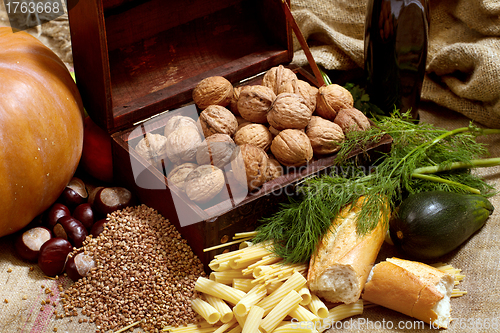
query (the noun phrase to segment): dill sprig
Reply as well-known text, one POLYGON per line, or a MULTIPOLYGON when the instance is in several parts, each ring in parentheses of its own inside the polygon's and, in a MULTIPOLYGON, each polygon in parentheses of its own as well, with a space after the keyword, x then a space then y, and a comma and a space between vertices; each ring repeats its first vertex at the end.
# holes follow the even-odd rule
POLYGON ((500 130, 483 130, 473 125, 450 131, 423 123, 418 124, 410 121, 408 113, 402 115, 396 111, 390 116, 384 116, 374 119, 375 126, 365 131, 347 133, 330 174, 309 178, 297 186, 297 195, 281 206, 279 211, 270 217, 263 219, 254 242, 273 240, 273 251, 288 263, 300 263, 307 262, 315 250, 320 239, 329 229, 331 222, 344 206, 355 201, 362 196, 366 196, 357 219, 357 230, 359 234, 366 234, 376 226, 381 213, 388 209, 394 209, 405 196, 422 191, 440 190, 464 193, 471 192, 491 196, 494 189, 482 179, 470 172, 470 167, 500 165, 500 159, 477 159, 488 154, 486 147, 475 140, 478 135, 500 133, 500 130), (370 144, 379 140, 388 133, 393 140, 390 152, 384 153, 378 158, 360 163, 355 159, 349 158, 355 149, 366 151, 370 144))

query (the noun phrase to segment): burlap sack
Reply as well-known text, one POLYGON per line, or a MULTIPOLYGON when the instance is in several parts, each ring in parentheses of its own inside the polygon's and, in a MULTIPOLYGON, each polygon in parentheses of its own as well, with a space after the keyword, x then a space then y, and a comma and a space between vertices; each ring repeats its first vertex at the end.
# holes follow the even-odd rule
MULTIPOLYGON (((431 23, 426 75, 422 90, 422 100, 431 101, 450 109, 459 112, 480 123, 496 128, 500 126, 500 2, 496 0, 432 0, 430 4, 430 15, 431 23)), ((327 69, 349 70, 364 66, 364 28, 367 0, 292 0, 292 10, 317 62, 327 69)), ((303 66, 308 62, 295 39, 296 54, 293 62, 303 66)))

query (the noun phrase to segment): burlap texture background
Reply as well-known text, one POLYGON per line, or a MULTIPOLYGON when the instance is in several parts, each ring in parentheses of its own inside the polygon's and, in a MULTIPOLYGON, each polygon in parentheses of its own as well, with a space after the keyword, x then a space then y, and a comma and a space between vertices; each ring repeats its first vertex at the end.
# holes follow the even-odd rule
MULTIPOLYGON (((426 75, 422 90, 422 98, 463 114, 485 125, 496 128, 500 127, 500 51, 500 2, 496 0, 431 0, 430 5, 430 18, 431 23, 426 75)), ((309 45, 316 61, 327 69, 349 70, 363 67, 364 58, 363 53, 364 24, 367 0, 292 0, 292 8, 296 19, 309 45)), ((301 65, 308 63, 303 52, 298 51, 293 61, 301 65)), ((294 45, 297 51, 300 47, 297 41, 294 45)))
MULTIPOLYGON (((498 36, 500 32, 498 13, 500 6, 496 1, 447 1, 432 2, 433 41, 441 40, 441 47, 431 45, 429 71, 437 80, 426 77, 424 88, 424 99, 438 103, 423 103, 420 110, 421 120, 447 128, 466 126, 470 120, 455 110, 498 127, 498 101, 499 85, 498 64, 493 61, 499 59, 498 36), (468 81, 461 81, 454 75, 455 69, 468 73, 468 81), (468 34, 460 39, 455 29, 464 30, 468 34), (440 25, 443 31, 435 31, 440 25)), ((93 324, 77 322, 85 317, 55 319, 56 311, 61 312, 62 308, 58 298, 59 285, 67 286, 72 282, 63 276, 57 281, 45 277, 35 264, 30 264, 18 259, 14 253, 12 236, 0 238, 0 332, 26 332, 37 333, 60 332, 83 333, 96 331, 93 324), (49 299, 57 305, 42 305, 42 300, 49 299), (54 296, 45 293, 46 287, 54 292, 54 296)), ((491 198, 496 210, 482 229, 460 248, 442 259, 463 271, 466 276, 459 289, 468 291, 467 295, 452 300, 452 316, 458 319, 449 326, 448 332, 500 332, 500 195, 491 198), (499 324, 495 330, 494 323, 499 324)), ((318 1, 308 1, 292 0, 295 15, 313 48, 315 59, 327 68, 347 70, 362 66, 362 42, 365 1, 356 0, 318 1)), ((395 312, 379 307, 366 309, 364 314, 353 318, 359 327, 348 327, 344 329, 333 329, 328 332, 427 332, 436 331, 426 326, 424 330, 415 328, 398 329, 398 325, 416 325, 412 319, 395 312)), ((71 67, 71 51, 67 23, 63 18, 31 32, 50 47, 71 67)), ((500 166, 476 171, 500 190, 500 166)), ((500 135, 479 139, 489 145, 492 156, 500 157, 500 135)), ((380 261, 394 254, 391 247, 385 244, 379 256, 380 261)), ((8 24, 2 2, 0 2, 0 25, 8 24)), ((300 63, 303 56, 299 50, 294 61, 300 63)))

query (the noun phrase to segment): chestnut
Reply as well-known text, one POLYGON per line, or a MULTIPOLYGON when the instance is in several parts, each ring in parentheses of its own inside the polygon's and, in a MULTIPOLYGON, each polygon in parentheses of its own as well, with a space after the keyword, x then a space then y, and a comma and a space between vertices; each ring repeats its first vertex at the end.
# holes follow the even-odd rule
POLYGON ((46 213, 45 221, 46 219, 46 225, 51 229, 55 226, 59 218, 63 217, 64 216, 70 216, 71 214, 70 209, 65 205, 61 203, 54 203, 49 209, 46 213))
POLYGON ((114 211, 128 207, 132 204, 132 193, 128 189, 121 187, 106 187, 99 190, 96 194, 94 201, 94 207, 100 214, 106 215, 114 211))
POLYGON ((79 205, 78 205, 73 212, 72 216, 83 224, 88 231, 89 231, 94 223, 94 213, 92 207, 90 203, 83 203, 79 205))
POLYGON ((104 229, 104 225, 105 225, 107 221, 104 217, 104 219, 101 219, 95 222, 90 231, 90 233, 93 237, 97 237, 100 233, 102 233, 104 229))
POLYGON ((88 275, 91 269, 95 266, 95 262, 91 256, 87 255, 82 252, 68 258, 67 263, 66 261, 65 271, 69 278, 71 278, 74 282, 88 275))
POLYGON ((55 236, 61 238, 68 240, 72 245, 78 248, 82 246, 84 241, 88 234, 87 230, 83 224, 75 218, 71 216, 62 216, 58 221, 53 230, 55 236))
POLYGON ((26 230, 16 239, 15 244, 15 248, 18 255, 23 259, 29 261, 36 261, 38 258, 41 246, 47 241, 52 238, 50 230, 44 227, 36 227, 26 230))
POLYGON ((73 209, 77 206, 87 201, 88 195, 85 184, 82 180, 74 176, 67 185, 63 191, 60 197, 60 201, 71 209, 73 209))
POLYGON ((64 270, 65 265, 68 254, 73 250, 71 243, 67 240, 60 238, 56 237, 51 239, 47 241, 41 246, 40 251, 38 258, 38 265, 44 274, 50 277, 53 277, 62 273, 64 270))

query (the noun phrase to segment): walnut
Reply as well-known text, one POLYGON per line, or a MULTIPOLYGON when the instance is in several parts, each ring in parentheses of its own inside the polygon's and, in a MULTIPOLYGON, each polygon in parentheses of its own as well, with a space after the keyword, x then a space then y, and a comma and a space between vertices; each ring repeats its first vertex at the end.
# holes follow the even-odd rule
POLYGON ((340 126, 345 133, 352 131, 363 131, 370 128, 370 123, 367 117, 359 110, 355 108, 347 108, 339 111, 336 118, 335 118, 334 122, 340 126))
POLYGON ((308 126, 307 125, 306 133, 310 140, 314 153, 319 155, 328 154, 338 151, 342 142, 344 141, 344 134, 342 128, 334 122, 324 119, 318 116, 312 116, 308 126))
POLYGON ((237 145, 250 144, 261 148, 267 151, 270 146, 273 138, 272 135, 265 125, 261 124, 249 123, 243 126, 235 133, 234 140, 237 145))
POLYGON ((304 129, 308 124, 312 114, 312 110, 307 105, 305 100, 299 95, 291 93, 282 93, 277 96, 272 106, 267 115, 267 120, 271 126, 278 130, 291 129, 304 129))
POLYGON ((320 87, 318 92, 317 97, 316 113, 320 116, 328 120, 333 121, 340 110, 344 108, 349 108, 353 107, 353 98, 350 92, 346 89, 339 85, 335 84, 320 87))
POLYGON ((237 105, 240 115, 248 121, 256 123, 267 123, 267 113, 276 97, 276 95, 270 88, 260 85, 253 85, 251 86, 246 86, 241 90, 237 105))
POLYGON ((268 162, 268 167, 266 175, 266 182, 282 176, 284 172, 283 167, 279 162, 279 161, 272 157, 269 157, 268 162))
POLYGON ((170 118, 167 122, 164 129, 164 133, 165 137, 167 137, 176 129, 182 126, 190 126, 194 128, 199 131, 198 125, 197 124, 195 120, 191 118, 190 117, 177 115, 170 118))
POLYGON ((192 96, 193 100, 198 107, 202 110, 206 108, 210 105, 228 106, 230 102, 233 95, 233 87, 230 81, 221 76, 211 76, 213 77, 208 77, 199 82, 193 91, 192 96))
POLYGON ((270 132, 273 136, 273 137, 279 134, 280 131, 275 128, 271 126, 269 126, 269 130, 270 132))
POLYGON ((296 85, 298 79, 296 75, 293 71, 289 69, 284 67, 283 65, 279 65, 268 70, 265 74, 263 78, 262 85, 268 87, 277 95, 284 92, 285 85, 289 84, 296 85))
POLYGON ((238 123, 235 115, 230 112, 229 110, 224 107, 217 105, 209 105, 206 109, 202 111, 199 117, 199 120, 204 136, 207 137, 217 133, 226 134, 230 136, 233 136, 237 129, 238 123))
POLYGON ((300 166, 308 163, 313 158, 313 151, 310 140, 303 131, 295 129, 285 129, 278 134, 273 140, 271 147, 271 151, 272 153, 280 163, 286 166, 300 166))
POLYGON ((230 102, 229 106, 231 111, 237 116, 241 115, 240 114, 238 109, 238 105, 237 105, 241 90, 242 90, 243 86, 237 86, 239 87, 234 87, 233 91, 233 95, 230 102))
POLYGON ((234 149, 235 149, 236 145, 232 138, 226 134, 216 133, 206 138, 200 145, 197 150, 196 159, 197 163, 201 165, 206 164, 211 164, 216 166, 222 169, 225 165, 229 163, 234 149))
POLYGON ((316 108, 318 90, 319 89, 311 85, 307 82, 302 80, 297 80, 297 84, 294 85, 292 82, 287 82, 283 88, 283 92, 294 93, 300 95, 306 102, 306 103, 313 113, 316 108))
POLYGON ((168 136, 166 145, 168 158, 175 164, 180 164, 186 162, 190 162, 195 161, 197 149, 202 141, 199 132, 191 126, 181 126, 175 130, 168 136))
POLYGON ((190 172, 185 179, 185 192, 190 199, 201 204, 205 203, 213 199, 218 194, 219 194, 225 185, 225 178, 222 170, 212 165, 202 165, 190 172))
POLYGON ((239 146, 234 150, 231 165, 233 173, 235 178, 241 185, 246 186, 250 190, 258 188, 267 181, 268 156, 265 151, 261 148, 249 144, 246 144, 239 146))
POLYGON ((192 171, 198 167, 198 165, 194 163, 185 163, 177 166, 169 172, 167 178, 169 185, 169 186, 174 185, 180 189, 183 193, 185 190, 185 180, 188 174, 192 171))
POLYGON ((145 137, 139 141, 135 148, 136 152, 147 161, 155 167, 161 170, 168 165, 169 161, 167 157, 167 139, 164 135, 158 134, 146 133, 145 137))

